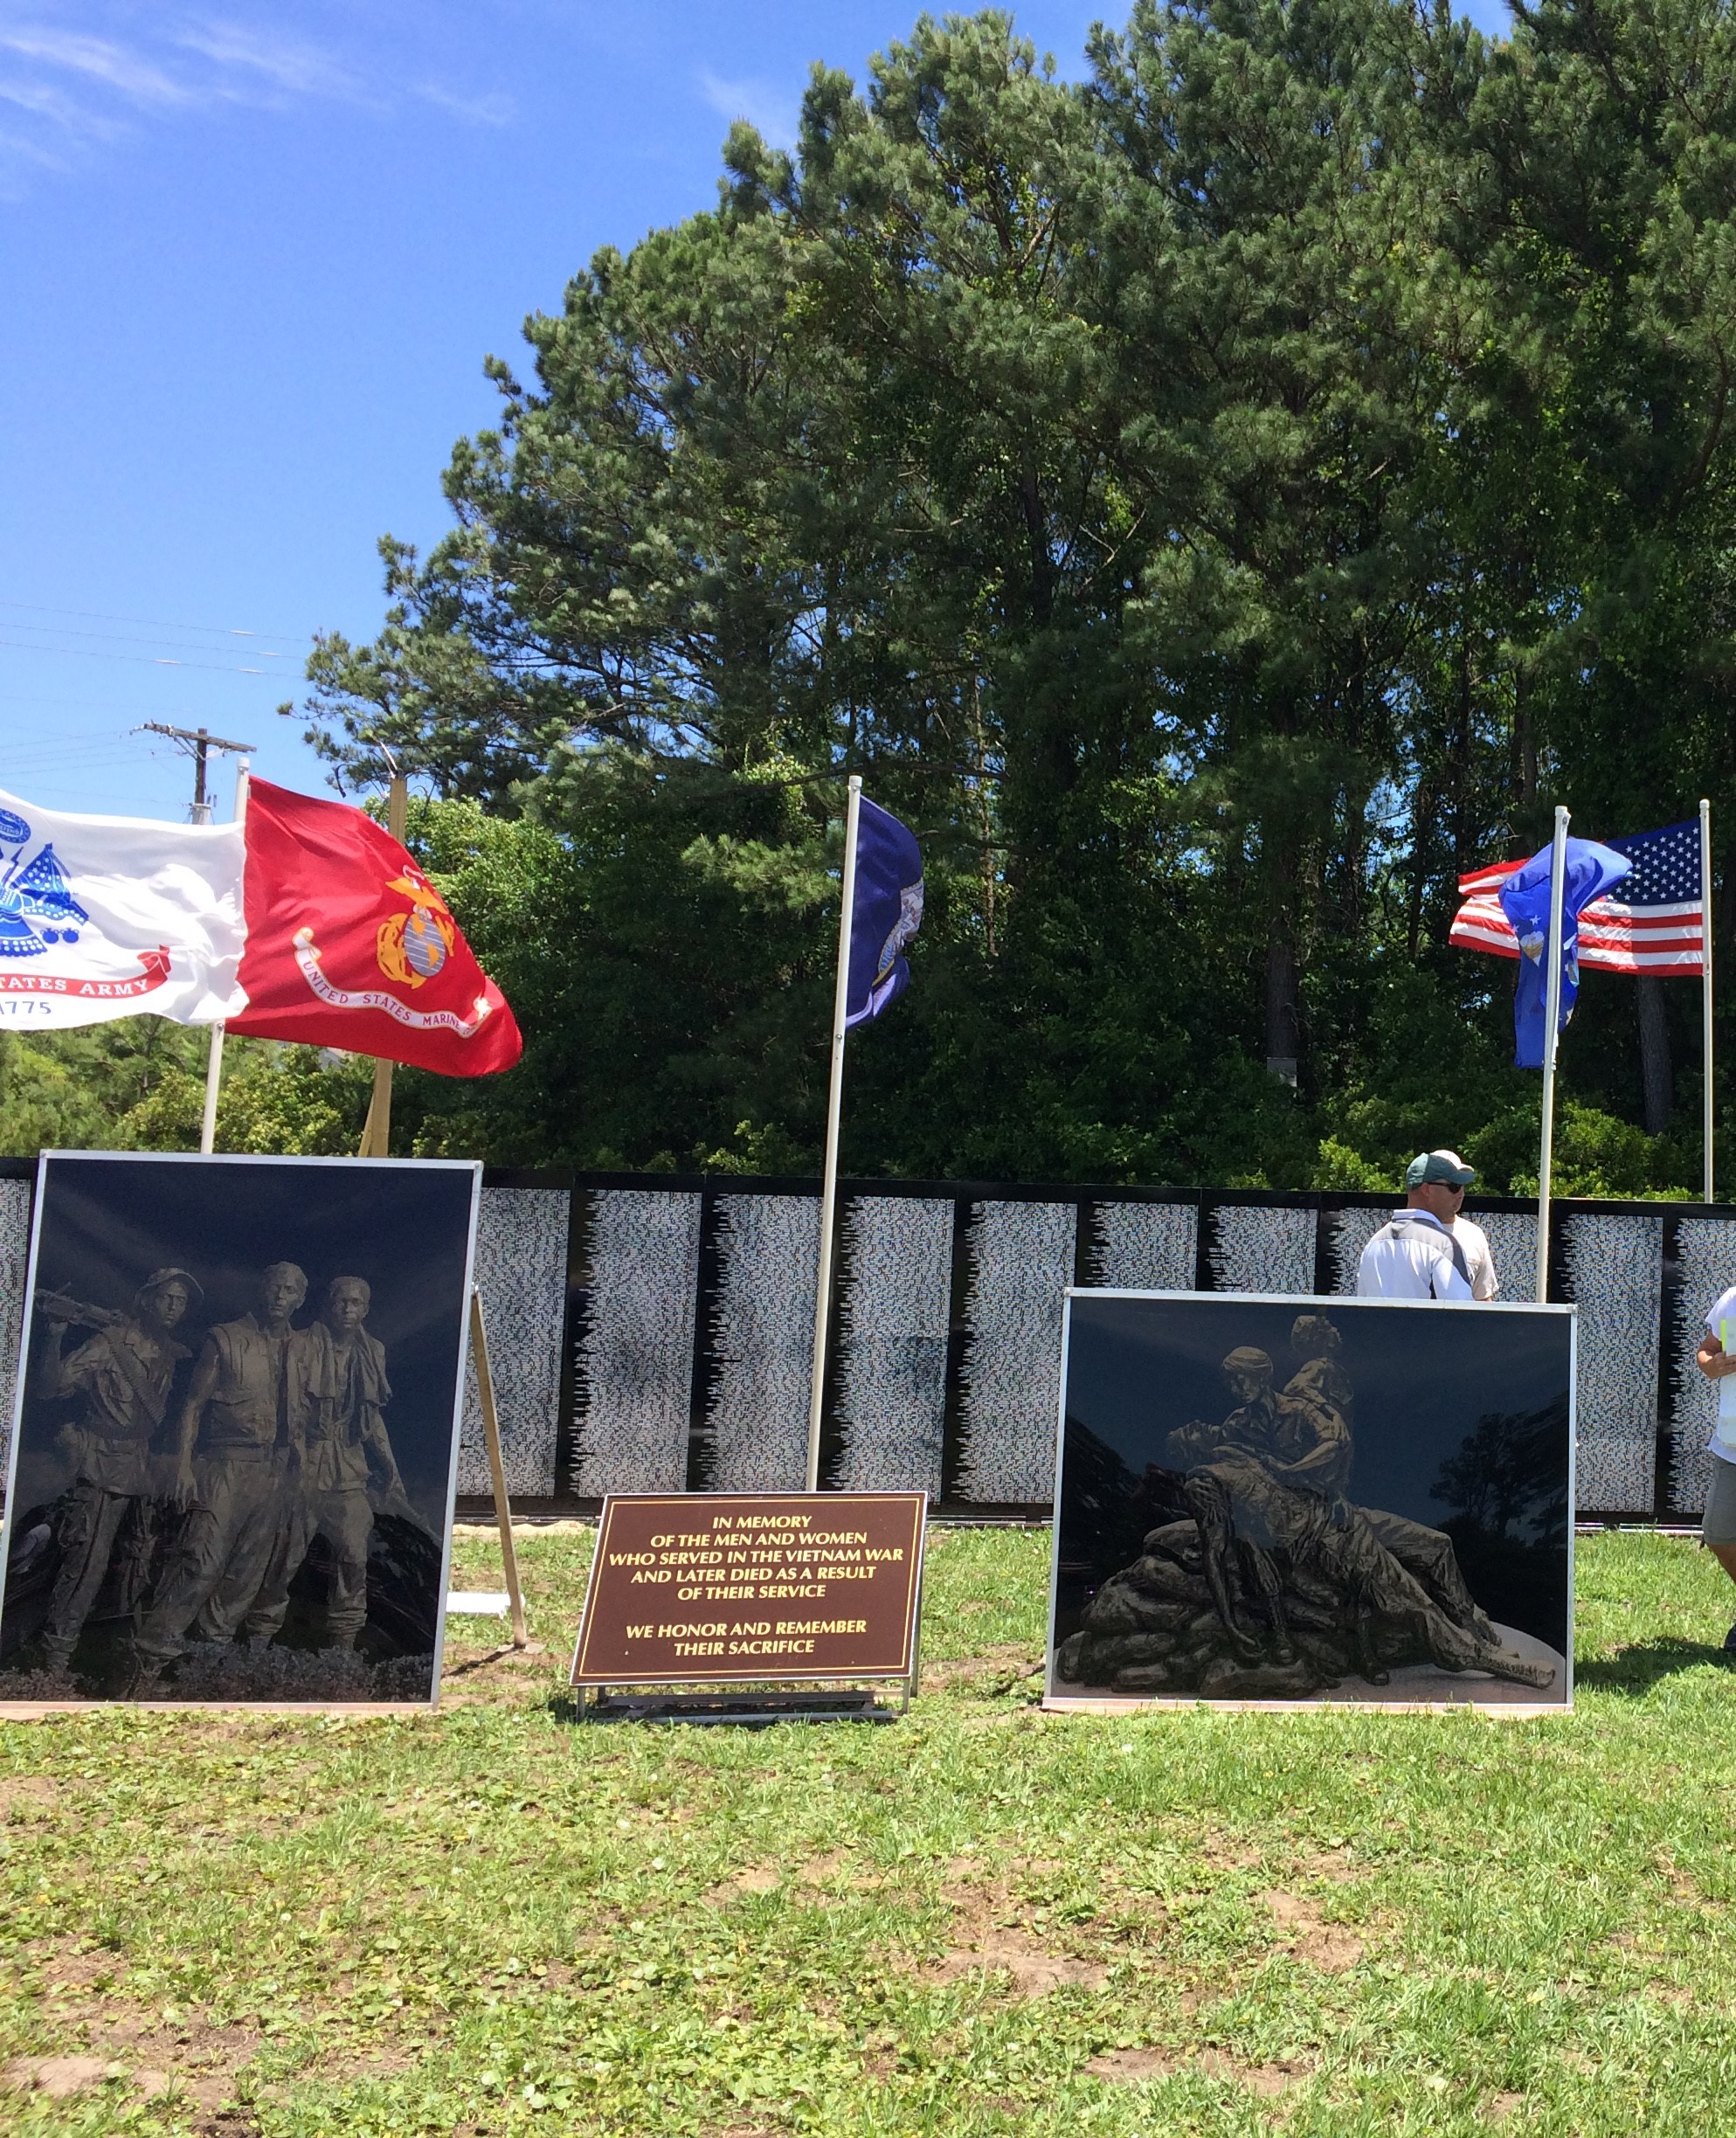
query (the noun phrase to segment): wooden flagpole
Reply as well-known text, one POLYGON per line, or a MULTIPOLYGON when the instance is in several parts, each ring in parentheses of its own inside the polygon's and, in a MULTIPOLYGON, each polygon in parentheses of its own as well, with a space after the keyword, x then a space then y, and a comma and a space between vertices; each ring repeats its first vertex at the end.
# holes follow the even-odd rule
POLYGON ((827 1138, 820 1213, 806 1490, 818 1491, 825 1373, 833 1258, 833 1242, 844 1057, 861 785, 860 775, 849 777, 841 885, 841 908, 830 1062, 827 1138))
MULTIPOLYGON (((357 1156, 380 1158, 389 1157, 393 1062, 377 1059, 374 1069, 372 1093, 357 1156)), ((388 792, 388 829, 391 836, 402 846, 405 834, 407 817, 407 784, 402 773, 393 773, 388 792)))
POLYGON ((1562 972, 1562 938, 1565 892, 1566 842, 1570 815, 1566 806, 1556 806, 1550 882, 1549 931, 1545 953, 1549 960, 1546 975, 1537 1233, 1535 1298, 1539 1303, 1546 1302, 1549 1263, 1549 1235, 1555 1080, 1562 972))
POLYGON ((470 1327, 479 1396, 510 1610, 513 1646, 522 1650, 529 1643, 522 1595, 517 1566, 485 1325, 480 1291, 473 1287, 470 1301, 470 1327))
POLYGON ((1713 949, 1709 799, 1699 801, 1701 908, 1703 963, 1703 1200, 1710 1205, 1715 1199, 1713 1038, 1713 949))
MULTIPOLYGON (((211 1027, 204 1098, 201 1129, 200 1154, 212 1154, 221 1083, 225 1026, 220 1020, 211 1027)), ((250 768, 249 758, 243 757, 238 759, 234 822, 245 825, 250 768)), ((201 760, 200 778, 203 788, 203 764, 201 760)))

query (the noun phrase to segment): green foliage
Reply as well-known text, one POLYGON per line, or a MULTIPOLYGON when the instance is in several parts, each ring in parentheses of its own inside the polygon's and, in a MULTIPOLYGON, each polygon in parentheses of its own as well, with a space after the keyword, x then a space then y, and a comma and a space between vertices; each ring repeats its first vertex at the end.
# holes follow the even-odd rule
MULTIPOLYGON (((1508 1069, 1507 970, 1443 947, 1457 872, 1539 841, 1557 797, 1605 835, 1736 800, 1729 719, 1733 453, 1721 416, 1736 341, 1725 254, 1736 250, 1736 113, 1693 86, 1736 36, 1726 17, 1543 5, 1504 44, 1387 0, 1161 7, 1139 0, 1123 34, 1098 34, 1082 86, 1055 80, 999 13, 922 22, 854 84, 817 70, 791 156, 736 128, 717 208, 596 260, 529 330, 534 379, 497 366, 501 424, 457 449, 446 477, 458 528, 425 561, 389 543, 390 624, 372 648, 325 640, 314 663, 315 736, 345 778, 377 778, 382 740, 473 819, 425 817, 476 852, 451 864, 453 896, 521 1009, 526 1068, 474 1091, 418 1086, 415 1146, 626 1164, 815 1163, 821 1128, 839 782, 853 768, 923 840, 930 897, 911 995, 852 1047, 846 1164, 858 1172, 1366 1186, 1426 1144, 1486 1142, 1491 1187, 1521 1180, 1526 1083, 1508 1069)), ((1652 1192, 1691 1173, 1691 1104, 1641 1140, 1634 987, 1594 974, 1565 1048, 1564 1180, 1652 1192)), ((1691 1041, 1690 990, 1666 990, 1666 1034, 1691 1041)))
MULTIPOLYGON (((1719 2130, 1727 2119, 1733 1873, 1727 1844, 1732 1587, 1709 1555, 1677 1538, 1608 1534, 1580 1544, 1575 1716, 1533 1723, 1370 1712, 1038 1714, 1048 1556, 1046 1532, 933 1531, 924 1574, 924 1677, 910 1716, 887 1727, 783 1726, 760 1731, 574 1724, 564 1673, 590 1557, 591 1533, 560 1527, 520 1536, 534 1650, 504 1657, 475 1621, 452 1622, 442 1712, 398 1719, 93 1712, 0 1725, 0 1947, 9 2128, 33 2138, 244 2128, 268 2138, 398 2138, 417 2132, 680 2138, 749 2129, 833 2138, 1064 2138, 1183 2132, 1251 2138, 1277 2122, 1326 2138, 1395 2131, 1451 2138, 1504 2127, 1558 2138, 1719 2130)), ((457 1533, 453 1584, 496 1586, 499 1545, 489 1530, 457 1533)))
MULTIPOLYGON (((1690 1198, 1683 1152, 1666 1138, 1649 1138, 1637 1127, 1568 1098, 1558 1108, 1553 1151, 1555 1191, 1567 1195, 1611 1198, 1690 1198)), ((1496 1118, 1467 1142, 1466 1156, 1494 1179, 1504 1178, 1507 1193, 1518 1195, 1536 1194, 1539 1132, 1537 1103, 1515 1109, 1496 1118)))
MULTIPOLYGON (((386 539, 386 624, 371 645, 325 637, 310 664, 312 733, 342 784, 366 790, 396 755, 431 794, 412 831, 526 1031, 524 1065, 478 1083, 399 1078, 398 1147, 611 1166, 816 1165, 823 1124, 841 781, 853 770, 923 841, 929 903, 907 1000, 852 1043, 844 1164, 859 1173, 1340 1185, 1387 1180, 1422 1145, 1487 1146, 1489 1187, 1519 1184, 1534 1083, 1510 1069, 1510 968, 1445 944, 1460 873, 1542 844, 1557 800, 1593 835, 1649 829, 1713 800, 1721 932, 1736 918, 1736 17, 1713 5, 1539 0, 1501 42, 1401 0, 1137 0, 1124 30, 1094 34, 1085 80, 1060 82, 999 11, 921 20, 856 82, 817 69, 789 154, 736 127, 715 207, 593 259, 528 328, 525 370, 494 363, 499 422, 456 446, 445 478, 455 525, 425 557, 386 539)), ((1562 1182, 1654 1193, 1697 1175, 1695 991, 1667 985, 1643 1034, 1633 982, 1592 972, 1565 1045, 1562 1182)), ((355 1094, 262 1082, 237 1138, 337 1138, 355 1094)), ((75 1102, 32 1041, 0 1105, 20 1148, 75 1102)), ((166 1076, 137 1132, 183 1135, 189 1093, 166 1076)))
MULTIPOLYGON (((25 1040, 0 1035, 0 1148, 22 1156, 46 1148, 183 1151, 198 1149, 205 1090, 206 1034, 146 1016, 25 1040)), ((218 1151, 319 1155, 353 1153, 358 1145, 370 1088, 371 1065, 318 1049, 230 1037, 226 1041, 215 1145, 218 1151)))

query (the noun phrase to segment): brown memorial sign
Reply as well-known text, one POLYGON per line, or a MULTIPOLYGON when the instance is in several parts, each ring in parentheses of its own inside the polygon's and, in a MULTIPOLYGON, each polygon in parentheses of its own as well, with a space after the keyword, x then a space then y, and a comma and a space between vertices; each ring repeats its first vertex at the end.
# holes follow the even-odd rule
POLYGON ((576 1686, 909 1677, 915 1657, 926 1496, 921 1493, 622 1495, 605 1499, 571 1675, 576 1686))

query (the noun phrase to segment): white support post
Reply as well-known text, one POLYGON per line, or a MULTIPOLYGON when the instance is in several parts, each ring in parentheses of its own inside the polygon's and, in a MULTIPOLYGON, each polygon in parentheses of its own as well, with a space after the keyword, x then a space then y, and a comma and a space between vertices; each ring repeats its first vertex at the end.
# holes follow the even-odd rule
MULTIPOLYGON (((220 1095, 225 1027, 220 1020, 211 1027, 200 1146, 201 1154, 209 1155, 213 1152, 218 1102, 220 1095)), ((238 761, 234 821, 245 824, 250 760, 244 757, 238 761)))
POLYGON ((832 1281, 841 1100, 861 782, 858 775, 849 778, 842 873, 839 956, 835 988, 830 1062, 827 1135, 820 1229, 806 1490, 818 1491, 825 1373, 832 1281))
POLYGON ((1539 1303, 1546 1302, 1549 1263, 1549 1235, 1555 1078, 1560 1007, 1566 851, 1569 811, 1556 806, 1551 868, 1549 930, 1545 953, 1549 961, 1546 972, 1536 1259, 1535 1297, 1539 1303))
POLYGON ((1713 942, 1709 799, 1699 802, 1701 905, 1703 954, 1703 1200, 1709 1204, 1715 1200, 1715 1116, 1713 1062, 1713 942))
POLYGON ((209 1155, 213 1152, 217 1113, 221 1085, 225 1032, 225 1024, 219 1020, 211 1027, 200 1145, 201 1154, 209 1155))

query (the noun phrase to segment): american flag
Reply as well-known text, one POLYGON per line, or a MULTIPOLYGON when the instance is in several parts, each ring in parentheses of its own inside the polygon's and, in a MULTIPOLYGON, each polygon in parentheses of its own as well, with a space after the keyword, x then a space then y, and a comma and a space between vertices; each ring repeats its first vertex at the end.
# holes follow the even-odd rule
MULTIPOLYGON (((1635 973, 1697 975, 1704 973, 1700 823, 1690 820, 1632 837, 1602 842, 1633 862, 1632 871, 1612 893, 1585 906, 1579 921, 1580 966, 1635 973)), ((1525 863, 1522 860, 1498 863, 1460 878, 1459 890, 1463 902, 1453 923, 1449 939, 1454 945, 1517 959, 1519 947, 1497 897, 1501 882, 1525 863)))

